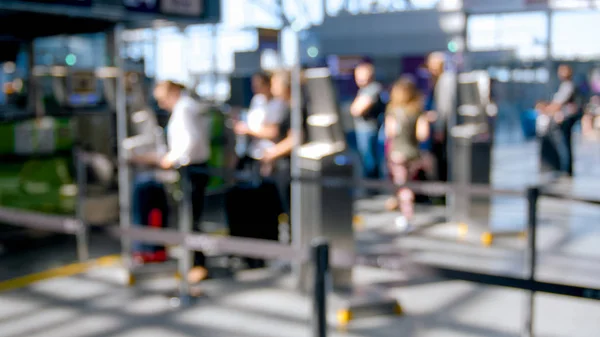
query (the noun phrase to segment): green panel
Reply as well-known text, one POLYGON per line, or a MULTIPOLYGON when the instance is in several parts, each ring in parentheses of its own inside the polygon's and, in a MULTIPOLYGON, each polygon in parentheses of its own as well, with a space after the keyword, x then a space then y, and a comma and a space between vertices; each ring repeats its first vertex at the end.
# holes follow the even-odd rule
POLYGON ((72 118, 57 118, 55 121, 56 146, 56 150, 60 151, 71 150, 74 145, 74 138, 75 132, 74 123, 72 118))
POLYGON ((14 123, 2 123, 0 126, 0 155, 13 154, 15 146, 14 127, 14 123))
POLYGON ((25 155, 29 154, 33 155, 39 152, 40 146, 46 148, 45 154, 51 154, 57 151, 67 151, 72 150, 74 143, 74 125, 72 118, 66 117, 59 118, 45 117, 43 123, 39 123, 34 119, 0 124, 0 155, 5 155, 16 154, 19 147, 19 153, 25 155), (45 131, 41 131, 45 127, 41 124, 46 125, 45 131))
POLYGON ((69 174, 68 165, 68 158, 47 158, 43 159, 31 159, 21 163, 13 163, 0 165, 0 205, 13 208, 59 214, 74 214, 76 201, 74 196, 65 196, 61 195, 61 187, 69 184, 73 184, 74 180, 69 174))

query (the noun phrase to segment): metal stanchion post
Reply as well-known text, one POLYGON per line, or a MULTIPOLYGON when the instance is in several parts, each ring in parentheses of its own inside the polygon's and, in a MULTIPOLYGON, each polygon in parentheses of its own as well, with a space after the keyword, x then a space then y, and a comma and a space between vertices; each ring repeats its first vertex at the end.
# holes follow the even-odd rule
POLYGON ((76 217, 81 225, 77 230, 76 236, 77 248, 77 252, 80 262, 86 262, 89 258, 89 254, 88 231, 85 219, 85 207, 87 188, 87 172, 85 162, 84 154, 82 150, 78 149, 75 154, 76 166, 77 192, 76 217))
MULTIPOLYGON (((184 235, 189 235, 192 231, 192 224, 193 220, 192 213, 192 200, 191 185, 187 174, 180 174, 180 184, 182 191, 182 198, 179 207, 179 231, 184 235)), ((186 245, 182 245, 181 249, 182 249, 180 258, 178 262, 178 271, 180 276, 179 293, 179 306, 185 306, 191 304, 190 285, 187 279, 187 275, 192 267, 192 252, 186 245)))
MULTIPOLYGON (((537 258, 536 239, 537 219, 537 206, 539 194, 539 187, 533 187, 528 189, 527 193, 528 207, 528 230, 527 261, 529 266, 528 275, 528 279, 532 284, 535 280, 535 277, 537 258)), ((525 317, 522 335, 524 337, 534 337, 534 331, 535 297, 535 293, 533 290, 528 293, 525 306, 525 317)))
MULTIPOLYGON (((128 124, 127 101, 125 84, 124 61, 121 53, 122 41, 123 25, 117 24, 114 30, 114 63, 118 70, 116 90, 116 116, 118 155, 118 177, 119 199, 119 219, 120 227, 123 231, 129 229, 131 225, 131 213, 130 209, 131 191, 131 170, 127 161, 126 152, 122 145, 124 140, 128 137, 128 124)), ((131 274, 131 256, 132 251, 131 240, 125 236, 121 237, 122 256, 128 276, 128 284, 133 283, 133 278, 131 274)))
POLYGON ((459 198, 463 199, 464 205, 463 203, 462 208, 460 216, 461 217, 460 222, 463 223, 468 223, 469 221, 472 200, 472 196, 469 191, 469 187, 471 186, 473 180, 472 177, 472 166, 473 140, 473 136, 468 134, 468 137, 465 137, 466 151, 464 157, 464 178, 461 184, 460 189, 461 190, 459 198))
MULTIPOLYGON (((291 238, 292 246, 299 250, 308 243, 302 240, 304 228, 301 223, 302 221, 302 201, 301 182, 297 179, 301 178, 302 172, 299 161, 298 151, 300 147, 301 134, 302 130, 302 115, 301 70, 299 48, 300 48, 299 35, 299 31, 294 31, 294 41, 296 50, 291 75, 291 91, 292 95, 291 128, 294 139, 294 144, 291 155, 291 160, 290 171, 292 179, 291 186, 290 214, 291 224, 291 238)), ((301 284, 302 263, 292 263, 292 270, 299 288, 301 284)))
POLYGON ((329 268, 329 245, 326 239, 319 238, 312 241, 312 259, 314 267, 313 300, 313 317, 312 321, 313 337, 327 337, 327 316, 326 312, 327 308, 326 304, 327 300, 327 292, 329 268))

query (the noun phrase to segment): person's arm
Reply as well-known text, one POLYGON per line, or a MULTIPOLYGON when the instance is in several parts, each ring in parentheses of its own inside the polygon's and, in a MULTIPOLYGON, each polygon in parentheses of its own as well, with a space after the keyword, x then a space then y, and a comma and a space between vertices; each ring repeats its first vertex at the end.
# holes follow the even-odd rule
POLYGON ((563 82, 559 87, 559 89, 553 98, 552 102, 544 108, 544 112, 552 114, 558 112, 562 109, 564 105, 566 105, 573 94, 575 89, 573 82, 563 82))
POLYGON ((430 124, 427 116, 426 115, 422 115, 417 119, 416 128, 416 135, 417 139, 419 142, 423 142, 430 138, 430 124))
POLYGON ((357 117, 364 116, 369 109, 375 102, 370 96, 360 95, 355 98, 350 108, 350 113, 351 111, 352 116, 357 117))
POLYGON ((266 124, 262 126, 261 126, 259 130, 254 130, 256 131, 250 130, 248 127, 246 134, 252 137, 261 139, 272 140, 276 139, 279 135, 279 126, 276 124, 266 124))
POLYGON ((386 138, 392 138, 396 136, 397 134, 397 122, 393 115, 387 114, 385 117, 385 121, 384 125, 385 129, 385 134, 386 138))
POLYGON ((254 131, 250 130, 249 135, 258 138, 262 139, 273 140, 279 137, 280 125, 286 117, 287 108, 286 110, 286 103, 282 102, 275 102, 271 101, 265 108, 265 115, 263 123, 259 130, 254 131))
POLYGON ((381 91, 378 86, 372 85, 371 87, 363 89, 363 92, 355 98, 350 108, 351 116, 357 117, 364 116, 369 110, 377 101, 381 91))
POLYGON ((293 148, 294 142, 293 131, 290 130, 285 138, 281 141, 271 148, 267 150, 264 156, 265 161, 273 161, 285 156, 291 154, 293 148))
POLYGON ((136 165, 155 166, 159 164, 161 158, 155 153, 148 153, 144 154, 137 154, 132 156, 129 160, 129 162, 136 165))

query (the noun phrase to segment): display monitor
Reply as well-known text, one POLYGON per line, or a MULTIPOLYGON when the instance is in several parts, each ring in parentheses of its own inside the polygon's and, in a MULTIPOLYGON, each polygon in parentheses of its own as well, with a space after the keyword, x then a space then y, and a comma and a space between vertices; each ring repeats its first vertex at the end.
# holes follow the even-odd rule
POLYGON ((489 75, 485 72, 481 71, 473 71, 475 72, 464 73, 460 74, 458 80, 458 109, 459 119, 466 123, 486 123, 487 121, 486 107, 490 104, 491 100, 490 96, 491 82, 489 75))
POLYGON ((99 103, 100 96, 98 93, 97 79, 94 71, 73 71, 68 76, 68 102, 70 106, 94 105, 99 103))

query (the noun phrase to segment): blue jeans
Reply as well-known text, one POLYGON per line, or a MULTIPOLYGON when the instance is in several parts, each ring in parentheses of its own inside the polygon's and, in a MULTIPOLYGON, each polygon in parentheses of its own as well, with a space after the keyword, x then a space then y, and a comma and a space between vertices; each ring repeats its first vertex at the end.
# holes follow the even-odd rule
POLYGON ((356 135, 357 149, 361 159, 363 170, 363 178, 378 179, 380 174, 379 169, 380 165, 378 152, 378 130, 376 129, 356 129, 356 135))
POLYGON ((386 141, 385 130, 385 126, 386 125, 382 124, 378 132, 377 156, 379 166, 379 170, 380 178, 384 178, 388 176, 387 157, 386 159, 385 146, 386 141))

